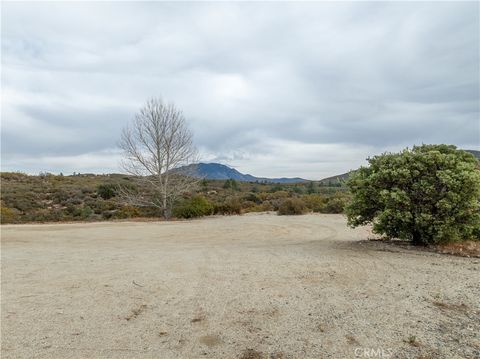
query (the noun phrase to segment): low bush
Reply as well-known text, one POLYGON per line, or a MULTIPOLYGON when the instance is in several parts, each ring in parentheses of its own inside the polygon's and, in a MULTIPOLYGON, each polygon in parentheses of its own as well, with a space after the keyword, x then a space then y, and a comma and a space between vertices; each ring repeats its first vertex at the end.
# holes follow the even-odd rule
POLYGON ((347 202, 345 198, 337 197, 330 197, 321 212, 324 213, 335 213, 340 214, 338 213, 343 213, 347 202))
POLYGON ((16 222, 57 222, 65 220, 74 220, 77 218, 73 218, 65 214, 62 210, 54 209, 40 209, 25 214, 19 218, 20 220, 16 222))
POLYGON ((40 207, 40 204, 35 200, 35 196, 30 193, 24 193, 26 194, 21 193, 23 194, 18 194, 18 196, 17 197, 12 199, 11 203, 9 203, 9 208, 14 208, 22 212, 28 212, 28 211, 36 209, 40 207))
POLYGON ((115 211, 104 211, 102 214, 103 218, 110 218, 123 219, 128 218, 139 217, 140 215, 140 211, 137 207, 129 206, 131 205, 126 205, 115 211), (110 213, 112 215, 109 217, 110 213))
POLYGON ((277 191, 269 193, 269 194, 265 199, 271 200, 278 199, 290 198, 290 194, 288 191, 280 190, 282 191, 277 191))
POLYGON ((107 200, 116 196, 117 194, 117 190, 116 185, 108 183, 104 184, 102 184, 97 187, 97 193, 102 199, 107 200))
POLYGON ((270 202, 266 201, 261 204, 256 204, 247 208, 246 207, 243 211, 246 213, 255 212, 265 212, 272 211, 273 209, 272 204, 271 206, 270 202))
POLYGON ((2 206, 1 208, 0 223, 14 223, 18 221, 18 214, 16 210, 11 208, 9 208, 2 206))
POLYGON ((225 202, 215 204, 214 209, 214 213, 217 214, 228 215, 241 214, 242 212, 242 204, 238 198, 229 198, 224 201, 225 202))
POLYGON ((316 194, 312 194, 304 196, 302 198, 304 201, 307 208, 314 212, 322 212, 325 210, 326 202, 326 198, 320 195, 316 194))
POLYGON ((52 196, 52 200, 56 203, 61 204, 66 204, 70 196, 68 192, 62 189, 58 189, 52 196))
POLYGON ((262 199, 256 194, 251 192, 252 193, 247 193, 243 198, 244 201, 254 202, 256 204, 260 204, 262 203, 262 199))
POLYGON ((214 207, 205 197, 201 196, 197 196, 192 198, 184 200, 173 208, 173 216, 180 218, 192 218, 210 215, 214 213, 214 207))
POLYGON ((224 184, 223 187, 225 189, 238 190, 239 188, 239 186, 236 180, 232 179, 227 179, 224 184))
POLYGON ((290 198, 285 200, 284 200, 279 207, 278 211, 278 215, 300 215, 305 213, 307 209, 304 202, 301 199, 297 198, 290 198))

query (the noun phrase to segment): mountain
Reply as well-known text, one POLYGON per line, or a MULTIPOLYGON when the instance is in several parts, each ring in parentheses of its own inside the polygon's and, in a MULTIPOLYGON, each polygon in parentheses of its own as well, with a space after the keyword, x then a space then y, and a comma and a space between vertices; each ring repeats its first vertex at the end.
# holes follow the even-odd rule
MULTIPOLYGON (((273 183, 293 183, 308 182, 308 180, 299 177, 291 178, 270 178, 258 177, 248 174, 244 174, 231 167, 217 163, 200 163, 196 164, 193 164, 175 169, 174 172, 181 172, 196 177, 215 180, 223 180, 232 179, 244 182, 257 182, 255 181, 273 183)), ((322 179, 320 182, 325 184, 340 183, 344 183, 350 177, 350 172, 341 174, 322 179)), ((473 154, 476 158, 480 159, 480 151, 472 150, 464 150, 473 154)))
MULTIPOLYGON (((320 180, 321 183, 328 184, 340 182, 345 182, 349 179, 350 175, 353 171, 346 173, 329 177, 320 180)), ((480 151, 476 150, 463 150, 472 154, 479 160, 480 160, 480 151)))
POLYGON ((187 174, 196 177, 215 180, 221 180, 232 179, 245 182, 257 182, 255 181, 274 183, 291 183, 308 182, 308 180, 296 177, 297 178, 270 178, 256 177, 249 174, 243 174, 235 169, 218 163, 199 163, 197 164, 193 164, 175 169, 176 172, 186 173, 187 174))
POLYGON ((465 151, 470 153, 474 155, 476 158, 480 160, 480 151, 474 150, 465 150, 465 151))
POLYGON ((327 184, 338 183, 342 183, 346 182, 349 178, 351 172, 347 172, 347 173, 342 174, 329 177, 323 179, 319 181, 320 183, 327 184))

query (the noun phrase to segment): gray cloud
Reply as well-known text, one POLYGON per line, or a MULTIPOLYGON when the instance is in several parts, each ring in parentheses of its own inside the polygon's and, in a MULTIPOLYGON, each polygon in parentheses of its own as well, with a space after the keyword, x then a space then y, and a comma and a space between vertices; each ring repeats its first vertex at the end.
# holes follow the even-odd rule
POLYGON ((259 176, 299 176, 319 178, 356 168, 369 155, 422 143, 451 143, 464 148, 480 148, 479 70, 480 35, 479 4, 475 2, 443 3, 400 2, 392 3, 106 3, 26 3, 2 2, 2 170, 41 171, 91 171, 104 172, 118 170, 119 155, 116 144, 121 129, 148 97, 163 96, 185 110, 204 160, 220 161, 259 176))

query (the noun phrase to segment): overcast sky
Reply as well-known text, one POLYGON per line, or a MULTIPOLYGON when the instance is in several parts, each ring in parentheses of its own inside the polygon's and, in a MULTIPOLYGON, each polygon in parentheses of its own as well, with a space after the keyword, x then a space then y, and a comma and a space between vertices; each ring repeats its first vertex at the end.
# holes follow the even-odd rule
POLYGON ((2 3, 2 145, 2 170, 64 172, 119 172, 120 153, 116 146, 121 130, 149 97, 160 96, 182 108, 192 130, 203 161, 229 164, 242 172, 260 176, 299 176, 313 180, 348 171, 362 165, 367 156, 422 143, 450 143, 468 149, 480 149, 479 99, 479 2, 460 3, 381 2, 367 3, 104 3, 2 3))

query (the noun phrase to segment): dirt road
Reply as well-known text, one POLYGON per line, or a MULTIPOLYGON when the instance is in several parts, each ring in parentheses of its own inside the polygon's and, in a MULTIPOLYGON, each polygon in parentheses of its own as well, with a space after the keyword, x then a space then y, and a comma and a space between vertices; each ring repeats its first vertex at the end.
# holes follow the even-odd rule
POLYGON ((313 215, 280 217, 270 213, 228 217, 216 217, 184 222, 106 223, 2 226, 1 330, 2 358, 323 358, 418 358, 480 358, 480 260, 401 249, 390 251, 372 242, 360 242, 370 234, 366 228, 348 229, 341 215, 313 215))

